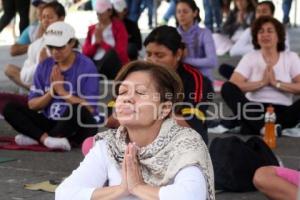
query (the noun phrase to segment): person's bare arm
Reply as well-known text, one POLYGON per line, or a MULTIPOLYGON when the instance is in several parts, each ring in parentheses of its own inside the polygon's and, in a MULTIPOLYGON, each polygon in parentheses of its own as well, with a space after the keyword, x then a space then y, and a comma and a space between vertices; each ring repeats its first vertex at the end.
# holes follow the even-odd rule
POLYGON ((29 45, 27 44, 23 45, 25 44, 19 44, 15 43, 17 44, 13 44, 10 49, 10 52, 11 56, 16 56, 25 54, 27 52, 29 45))
POLYGON ((243 92, 249 92, 258 90, 265 86, 269 84, 269 82, 266 74, 265 72, 264 78, 260 81, 255 81, 251 82, 247 80, 244 76, 237 72, 234 72, 231 77, 229 81, 233 83, 239 87, 243 92))
POLYGON ((275 76, 274 71, 272 71, 271 78, 271 85, 281 91, 290 93, 295 94, 299 94, 300 92, 300 75, 296 76, 292 81, 292 83, 283 82, 281 81, 277 81, 275 76))
POLYGON ((30 109, 35 110, 40 110, 46 107, 50 102, 52 98, 50 91, 48 92, 42 96, 34 98, 28 101, 28 105, 30 109))

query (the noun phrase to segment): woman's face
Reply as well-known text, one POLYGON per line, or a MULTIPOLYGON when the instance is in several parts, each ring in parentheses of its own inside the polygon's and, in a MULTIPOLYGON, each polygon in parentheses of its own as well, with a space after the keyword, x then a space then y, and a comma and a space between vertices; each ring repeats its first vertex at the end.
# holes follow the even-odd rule
POLYGON ((111 22, 111 20, 112 10, 110 9, 106 10, 105 12, 101 13, 97 13, 98 20, 100 23, 104 23, 106 24, 111 22))
POLYGON ((116 101, 116 116, 121 125, 128 127, 148 127, 152 125, 157 122, 160 116, 160 96, 155 86, 154 80, 148 72, 139 71, 130 73, 126 78, 121 84, 119 88, 118 95, 116 101))
POLYGON ((168 67, 170 67, 175 70, 177 70, 176 69, 181 58, 181 56, 179 52, 177 53, 178 55, 173 54, 173 53, 170 49, 163 45, 157 44, 159 43, 151 42, 153 43, 149 43, 146 47, 146 55, 145 59, 150 62, 160 65, 168 67))
POLYGON ((235 0, 235 5, 236 5, 238 10, 241 11, 242 10, 246 10, 248 6, 249 2, 248 4, 248 0, 235 0))
POLYGON ((42 12, 42 16, 41 23, 44 29, 46 30, 48 27, 50 25, 55 22, 60 20, 58 16, 52 8, 44 8, 42 12))
POLYGON ((55 61, 55 62, 60 63, 64 63, 69 57, 73 51, 74 41, 72 41, 61 47, 49 47, 48 45, 48 48, 50 52, 52 57, 55 61))
POLYGON ((273 24, 269 22, 268 22, 264 24, 263 24, 261 28, 258 32, 257 37, 258 44, 260 45, 261 49, 268 48, 277 48, 278 40, 278 36, 275 28, 273 24))
POLYGON ((196 17, 198 13, 199 12, 194 12, 188 4, 184 3, 178 3, 176 7, 176 18, 180 26, 191 26, 193 24, 195 16, 196 17))
POLYGON ((272 15, 272 11, 270 7, 266 4, 261 4, 257 6, 255 12, 255 18, 257 19, 262 16, 271 16, 272 18, 273 13, 272 15))

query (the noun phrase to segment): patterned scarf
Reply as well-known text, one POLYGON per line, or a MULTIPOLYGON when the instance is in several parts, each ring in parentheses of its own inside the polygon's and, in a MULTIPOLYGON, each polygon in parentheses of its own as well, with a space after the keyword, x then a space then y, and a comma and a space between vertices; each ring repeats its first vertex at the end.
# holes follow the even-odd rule
MULTIPOLYGON (((192 129, 179 126, 171 119, 166 119, 162 125, 159 134, 153 142, 145 147, 141 147, 138 152, 138 157, 143 178, 146 183, 155 186, 164 186, 170 184, 180 170, 188 166, 196 166, 200 168, 206 180, 208 192, 207 197, 208 200, 215 200, 214 183, 214 177, 211 159, 206 145, 199 134, 192 129)), ((121 168, 121 164, 123 160, 125 147, 127 143, 127 130, 123 127, 119 127, 118 129, 105 131, 96 135, 95 140, 105 139, 107 144, 109 157, 115 163, 120 170, 121 168)))

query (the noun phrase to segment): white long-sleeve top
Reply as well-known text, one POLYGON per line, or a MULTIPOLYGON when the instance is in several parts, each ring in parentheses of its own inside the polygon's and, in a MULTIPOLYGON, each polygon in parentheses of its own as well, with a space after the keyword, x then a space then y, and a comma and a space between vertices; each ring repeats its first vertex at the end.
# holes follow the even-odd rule
MULTIPOLYGON (((106 144, 104 140, 102 140, 97 142, 95 146, 90 151, 77 169, 73 171, 71 175, 63 181, 63 183, 56 189, 55 196, 55 200, 64 200, 68 199, 77 200, 90 200, 93 192, 95 189, 104 187, 105 183, 108 181, 108 186, 115 186, 121 184, 121 172, 109 159, 106 144)), ((168 184, 170 185, 160 187, 159 194, 159 199, 164 200, 180 200, 184 199, 191 200, 205 200, 207 196, 207 187, 206 182, 201 170, 195 166, 190 166, 182 169, 176 176, 173 183, 168 184)), ((132 200, 139 199, 131 195, 125 198, 121 200, 132 200)))

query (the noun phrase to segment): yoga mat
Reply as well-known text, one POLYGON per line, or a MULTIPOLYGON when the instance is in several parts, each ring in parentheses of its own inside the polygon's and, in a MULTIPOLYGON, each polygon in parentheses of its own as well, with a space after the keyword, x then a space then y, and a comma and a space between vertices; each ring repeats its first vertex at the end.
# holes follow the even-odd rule
POLYGON ((49 149, 46 147, 40 144, 36 145, 19 145, 15 143, 14 138, 15 137, 4 136, 0 136, 0 149, 11 150, 26 150, 33 151, 44 152, 48 152, 53 151, 62 152, 62 150, 49 149))

